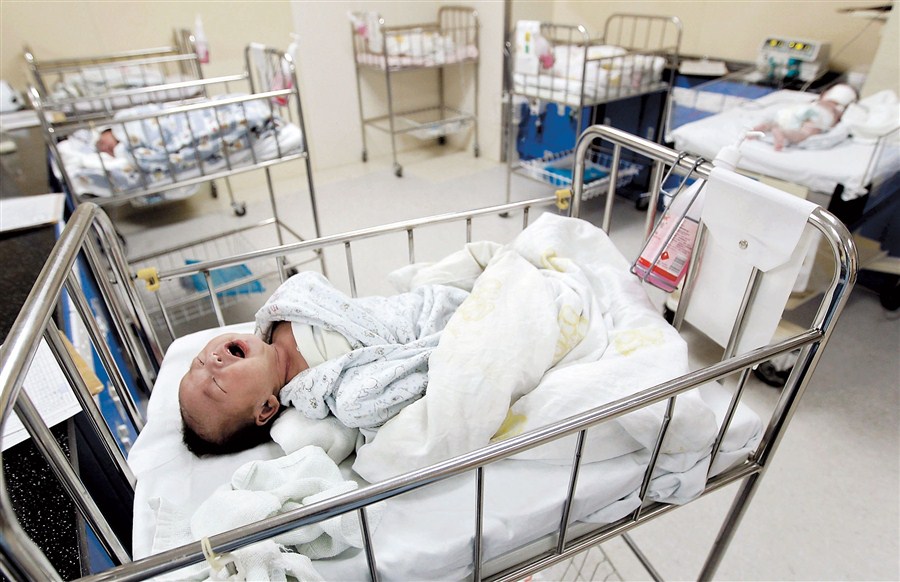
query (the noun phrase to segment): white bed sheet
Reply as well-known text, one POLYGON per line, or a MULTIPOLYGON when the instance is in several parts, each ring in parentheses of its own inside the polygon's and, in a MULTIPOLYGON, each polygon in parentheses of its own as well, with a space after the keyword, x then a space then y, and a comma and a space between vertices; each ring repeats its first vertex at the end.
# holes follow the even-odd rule
MULTIPOLYGON (((869 139, 862 140, 851 137, 827 149, 807 149, 796 147, 786 147, 781 151, 775 151, 771 143, 760 140, 747 140, 742 144, 739 168, 801 185, 815 192, 831 195, 839 183, 844 186, 844 198, 851 199, 863 193, 868 182, 881 179, 900 169, 900 145, 895 139, 885 144, 879 153, 873 172, 867 179, 866 173, 877 146, 869 139)), ((743 134, 765 119, 774 109, 800 102, 807 102, 817 97, 812 94, 794 91, 782 90, 742 104, 728 110, 676 128, 669 136, 677 150, 691 152, 711 160, 723 147, 736 144, 743 134)))
MULTIPOLYGON (((275 458, 283 453, 273 442, 242 453, 198 460, 180 444, 180 421, 177 404, 177 384, 193 357, 210 338, 224 331, 219 327, 180 338, 170 345, 148 408, 149 421, 128 458, 138 480, 134 508, 134 554, 137 559, 151 554, 157 523, 151 501, 160 497, 189 515, 241 465, 251 460, 275 458)), ((385 511, 373 535, 378 565, 384 580, 443 579, 462 579, 471 569, 474 510, 474 480, 466 474, 385 502, 385 511)), ((484 556, 489 559, 546 535, 558 527, 569 467, 535 461, 507 460, 486 470, 486 511, 484 525, 484 556)), ((606 524, 627 515, 638 506, 637 493, 647 461, 646 450, 583 466, 572 519, 606 524)), ((762 425, 757 415, 745 407, 740 407, 722 448, 712 472, 717 473, 744 459, 761 437, 762 425)), ((361 551, 349 550, 332 559, 312 562, 317 571, 329 580, 364 579, 367 575, 365 556, 361 551)), ((664 499, 673 494, 692 471, 707 471, 703 461, 684 474, 658 474, 651 484, 651 498, 664 499)), ((719 423, 722 418, 730 395, 716 384, 701 388, 701 398, 715 410, 719 423)), ((253 324, 240 324, 227 329, 251 332, 253 324)), ((341 465, 348 478, 353 478, 347 461, 341 465)))
MULTIPOLYGON (((388 63, 391 68, 416 67, 432 67, 457 63, 478 58, 478 48, 472 45, 446 50, 440 50, 423 54, 389 54, 387 58, 388 63)), ((385 56, 381 53, 361 52, 356 54, 359 62, 366 65, 385 69, 385 56)))

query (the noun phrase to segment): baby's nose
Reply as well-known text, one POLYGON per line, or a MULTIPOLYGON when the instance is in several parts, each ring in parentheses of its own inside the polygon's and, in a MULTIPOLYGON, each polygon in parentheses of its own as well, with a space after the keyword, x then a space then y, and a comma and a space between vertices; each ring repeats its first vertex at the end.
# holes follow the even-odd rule
POLYGON ((222 358, 217 352, 213 351, 210 358, 211 361, 217 363, 215 364, 220 364, 224 363, 222 358))

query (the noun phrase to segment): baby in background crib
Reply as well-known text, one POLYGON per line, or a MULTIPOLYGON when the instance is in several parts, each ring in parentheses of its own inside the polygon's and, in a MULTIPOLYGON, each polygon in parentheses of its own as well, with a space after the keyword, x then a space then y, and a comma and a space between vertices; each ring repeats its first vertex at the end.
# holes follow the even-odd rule
POLYGON ((787 145, 797 144, 814 135, 826 132, 838 123, 847 107, 858 99, 857 91, 848 84, 837 84, 825 91, 815 102, 791 105, 777 111, 774 118, 754 127, 753 131, 760 131, 770 134, 776 151, 780 151, 787 145))
POLYGON ((116 147, 119 143, 119 141, 113 134, 112 129, 106 129, 101 131, 95 145, 98 152, 107 154, 115 158, 115 151, 116 147))
POLYGON ((284 282, 257 313, 255 334, 224 334, 212 339, 193 360, 178 389, 185 445, 196 455, 233 453, 269 441, 272 423, 287 404, 298 408, 308 418, 324 418, 332 413, 346 427, 359 428, 364 436, 424 394, 428 378, 428 360, 448 320, 469 293, 457 288, 435 285, 424 286, 410 292, 387 297, 348 298, 334 288, 318 273, 302 272, 284 282))

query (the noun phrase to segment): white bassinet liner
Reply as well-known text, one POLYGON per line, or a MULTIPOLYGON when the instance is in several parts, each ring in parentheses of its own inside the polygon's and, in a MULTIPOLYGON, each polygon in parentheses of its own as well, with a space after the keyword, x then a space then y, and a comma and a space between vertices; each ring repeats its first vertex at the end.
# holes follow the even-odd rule
MULTIPOLYGON (((862 194, 867 186, 866 181, 876 181, 889 175, 900 168, 900 147, 895 138, 884 146, 878 154, 872 174, 865 176, 877 147, 868 134, 862 139, 855 138, 850 129, 851 138, 838 140, 829 147, 815 148, 786 147, 780 151, 775 151, 770 143, 764 141, 746 140, 741 147, 740 169, 750 172, 754 172, 801 185, 813 191, 831 195, 839 183, 844 186, 844 197, 850 199, 862 194)), ((675 149, 686 151, 711 159, 724 147, 735 144, 743 134, 766 119, 774 109, 814 99, 814 95, 795 91, 781 90, 764 96, 756 100, 743 103, 736 107, 674 129, 669 136, 674 142, 675 149)), ((834 131, 839 134, 847 136, 847 128, 840 124, 834 131)), ((817 136, 821 140, 828 140, 829 136, 817 136)), ((865 106, 868 102, 865 98, 859 104, 865 106)))

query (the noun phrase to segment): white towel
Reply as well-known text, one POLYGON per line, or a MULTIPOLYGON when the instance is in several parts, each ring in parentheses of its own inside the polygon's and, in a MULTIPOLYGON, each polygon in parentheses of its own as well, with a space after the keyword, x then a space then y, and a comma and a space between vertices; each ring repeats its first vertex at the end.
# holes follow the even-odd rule
MULTIPOLYGON (((307 446, 289 455, 266 461, 254 461, 244 464, 234 473, 231 482, 219 488, 200 505, 189 520, 176 508, 162 500, 156 500, 157 524, 153 545, 153 552, 161 551, 213 535, 356 489, 357 483, 344 480, 339 468, 320 447, 307 446)), ((321 522, 301 527, 264 542, 222 555, 224 561, 232 561, 241 579, 284 580, 287 573, 301 580, 321 580, 309 560, 333 557, 351 547, 362 547, 363 543, 356 512, 351 513, 321 522)), ((174 573, 175 579, 229 579, 225 571, 213 572, 207 564, 200 564, 174 573)), ((367 517, 373 532, 380 520, 382 504, 368 507, 367 517)))

